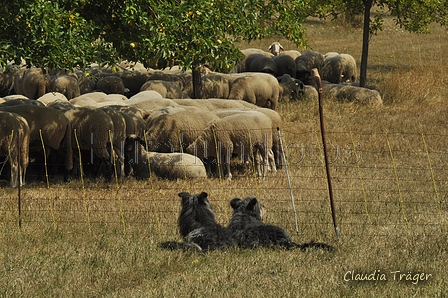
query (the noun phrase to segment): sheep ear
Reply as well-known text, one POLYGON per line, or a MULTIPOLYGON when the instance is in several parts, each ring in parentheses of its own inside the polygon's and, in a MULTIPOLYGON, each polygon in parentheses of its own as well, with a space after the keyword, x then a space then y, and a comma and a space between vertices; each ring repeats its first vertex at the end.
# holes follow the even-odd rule
POLYGON ((230 206, 235 210, 239 207, 240 203, 242 200, 239 198, 235 198, 230 201, 230 206))
POLYGON ((254 210, 258 203, 257 199, 255 198, 253 198, 253 200, 252 198, 246 208, 248 210, 252 210, 250 211, 254 210))
POLYGON ((281 45, 279 45, 281 50, 284 50, 283 46, 281 45))

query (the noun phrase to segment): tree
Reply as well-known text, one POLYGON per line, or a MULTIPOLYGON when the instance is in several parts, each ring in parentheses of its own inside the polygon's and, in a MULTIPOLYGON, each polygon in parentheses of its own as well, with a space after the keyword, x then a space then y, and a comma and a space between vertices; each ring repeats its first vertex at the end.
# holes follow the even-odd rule
POLYGON ((0 10, 0 41, 1 47, 0 62, 3 66, 9 59, 18 62, 21 57, 31 66, 71 69, 75 66, 84 67, 92 62, 107 63, 117 62, 119 58, 135 62, 140 61, 146 66, 166 67, 177 63, 185 69, 191 69, 195 64, 206 63, 219 70, 230 68, 241 54, 234 46, 234 41, 241 40, 249 41, 277 34, 284 35, 298 45, 304 45, 304 30, 301 26, 304 20, 304 3, 300 0, 276 0, 272 1, 256 0, 232 1, 228 0, 27 0, 9 1, 0 10))
POLYGON ((393 16, 397 25, 411 32, 420 33, 429 33, 429 24, 436 22, 443 26, 447 26, 448 16, 448 6, 446 0, 423 0, 419 1, 409 0, 336 0, 330 1, 314 0, 310 0, 307 5, 310 10, 310 15, 314 15, 323 18, 330 16, 336 18, 341 15, 350 16, 363 14, 363 36, 362 53, 360 69, 360 86, 365 86, 367 79, 368 52, 370 39, 380 31, 382 30, 383 17, 378 13, 373 20, 371 17, 371 9, 375 6, 379 8, 384 13, 388 13, 393 16))

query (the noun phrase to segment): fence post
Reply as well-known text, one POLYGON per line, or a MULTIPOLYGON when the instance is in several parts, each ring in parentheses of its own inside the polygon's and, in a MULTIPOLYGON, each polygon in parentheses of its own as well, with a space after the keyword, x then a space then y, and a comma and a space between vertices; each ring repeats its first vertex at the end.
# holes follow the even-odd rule
POLYGON ((22 180, 21 173, 21 156, 20 151, 21 153, 20 134, 20 130, 18 130, 17 133, 17 141, 18 147, 17 145, 18 151, 18 177, 17 177, 19 181, 18 186, 18 221, 19 227, 21 230, 22 226, 21 207, 21 184, 22 180))
POLYGON ((323 112, 322 101, 322 82, 318 71, 315 67, 314 69, 312 69, 313 76, 316 81, 318 85, 318 96, 319 112, 321 133, 324 155, 325 164, 327 180, 329 195, 332 215, 335 232, 338 239, 339 237, 339 229, 337 224, 334 204, 332 186, 327 150, 325 135, 324 126, 323 112))

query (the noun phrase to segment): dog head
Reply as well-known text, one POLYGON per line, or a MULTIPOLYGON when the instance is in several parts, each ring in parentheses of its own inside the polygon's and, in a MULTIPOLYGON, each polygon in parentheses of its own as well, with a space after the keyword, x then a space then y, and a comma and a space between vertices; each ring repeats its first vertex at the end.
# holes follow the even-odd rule
POLYGON ((205 191, 198 194, 191 194, 187 192, 181 192, 177 195, 181 198, 181 206, 182 206, 178 222, 181 234, 183 237, 193 230, 205 226, 216 223, 214 211, 208 199, 208 195, 205 191))
POLYGON ((243 199, 237 198, 232 199, 230 203, 231 207, 234 209, 234 213, 242 213, 247 214, 253 217, 258 220, 263 221, 266 211, 265 207, 254 197, 248 197, 243 199))

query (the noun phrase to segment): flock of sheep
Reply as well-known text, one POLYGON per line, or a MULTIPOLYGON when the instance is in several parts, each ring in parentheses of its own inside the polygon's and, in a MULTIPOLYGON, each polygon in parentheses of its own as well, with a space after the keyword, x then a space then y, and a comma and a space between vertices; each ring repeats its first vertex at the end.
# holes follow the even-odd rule
POLYGON ((245 57, 231 73, 220 73, 207 70, 202 73, 203 99, 193 99, 192 73, 170 70, 149 70, 142 68, 124 66, 122 71, 114 72, 93 68, 88 72, 67 73, 54 71, 44 72, 39 68, 17 69, 8 73, 0 73, 0 171, 1 177, 9 177, 12 188, 24 184, 27 169, 34 165, 35 175, 44 175, 42 164, 49 166, 44 170, 52 176, 63 176, 67 182, 75 175, 105 176, 109 180, 115 173, 121 177, 132 175, 140 179, 154 175, 168 179, 203 177, 220 174, 232 178, 231 161, 237 156, 243 164, 252 162, 258 176, 264 177, 268 171, 275 171, 280 165, 277 129, 282 127, 282 119, 275 110, 278 102, 318 97, 309 72, 313 68, 319 69, 324 80, 328 81, 323 90, 337 98, 343 95, 345 99, 368 102, 381 101, 378 92, 341 83, 354 81, 356 74, 356 64, 345 54, 309 52, 302 54, 296 51, 284 51, 279 43, 274 43, 268 48, 271 52, 255 49, 242 50, 245 57), (5 170, 8 163, 11 171, 5 170))

